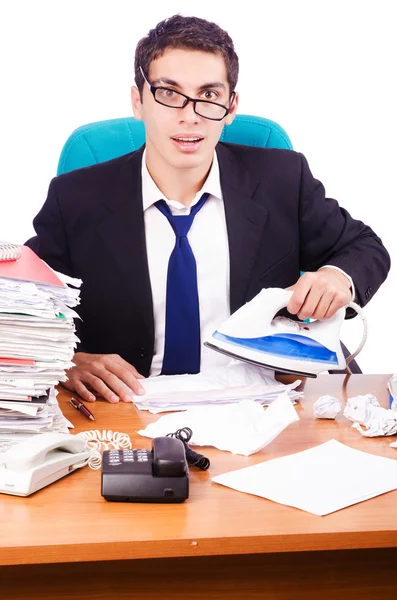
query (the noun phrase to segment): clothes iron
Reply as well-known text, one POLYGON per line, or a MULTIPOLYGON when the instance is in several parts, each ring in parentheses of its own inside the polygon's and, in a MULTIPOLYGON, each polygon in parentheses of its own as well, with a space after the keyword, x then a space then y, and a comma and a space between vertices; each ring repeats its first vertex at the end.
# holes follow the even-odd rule
POLYGON ((321 372, 330 370, 344 370, 363 348, 367 335, 367 324, 361 308, 351 301, 347 306, 353 308, 361 317, 364 329, 361 343, 355 352, 345 359, 339 339, 339 333, 345 317, 345 307, 340 309, 329 319, 304 322, 282 317, 275 317, 279 311, 287 306, 293 292, 279 288, 267 288, 262 291, 233 314, 213 333, 210 339, 204 343, 205 346, 234 358, 259 366, 270 368, 282 372, 297 374, 307 377, 315 377, 321 372))

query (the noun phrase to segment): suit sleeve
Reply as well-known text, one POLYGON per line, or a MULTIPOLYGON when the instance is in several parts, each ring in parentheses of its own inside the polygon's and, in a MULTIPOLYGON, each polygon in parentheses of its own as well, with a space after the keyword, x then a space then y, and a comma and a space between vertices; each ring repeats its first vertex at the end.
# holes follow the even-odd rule
POLYGON ((50 265, 53 269, 73 277, 74 276, 71 263, 67 238, 66 231, 57 193, 57 181, 55 177, 51 182, 49 188, 47 198, 42 208, 32 222, 37 235, 29 239, 25 244, 31 248, 39 257, 50 265))
POLYGON ((390 257, 381 240, 372 229, 360 221, 355 219, 333 199, 326 197, 323 185, 313 177, 305 158, 301 154, 301 175, 299 213, 300 235, 300 263, 302 271, 316 271, 324 265, 333 265, 345 271, 353 280, 356 292, 357 303, 363 306, 369 301, 386 278, 390 267, 390 257))
MULTIPOLYGON (((50 184, 47 198, 42 208, 33 221, 33 225, 37 235, 25 242, 39 257, 47 263, 55 270, 70 276, 76 276, 73 272, 70 256, 67 236, 57 191, 57 181, 55 177, 50 184)), ((76 332, 81 341, 81 320, 75 319, 76 332)), ((85 350, 80 342, 77 347, 76 352, 85 350)), ((74 309, 78 312, 78 306, 74 309)))

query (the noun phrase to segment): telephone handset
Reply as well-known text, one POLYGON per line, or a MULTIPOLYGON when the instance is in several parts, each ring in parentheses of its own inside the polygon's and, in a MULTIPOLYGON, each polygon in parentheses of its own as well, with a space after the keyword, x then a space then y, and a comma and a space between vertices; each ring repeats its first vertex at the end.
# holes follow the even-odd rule
POLYGON ((153 440, 152 450, 136 449, 108 450, 103 453, 102 462, 102 495, 106 500, 124 502, 157 502, 172 503, 183 502, 189 496, 189 474, 184 444, 181 440, 170 437, 158 437, 153 440))
POLYGON ((27 496, 57 480, 75 470, 86 465, 90 452, 84 439, 65 433, 49 432, 32 436, 29 438, 16 444, 0 456, 0 493, 23 496, 27 496))

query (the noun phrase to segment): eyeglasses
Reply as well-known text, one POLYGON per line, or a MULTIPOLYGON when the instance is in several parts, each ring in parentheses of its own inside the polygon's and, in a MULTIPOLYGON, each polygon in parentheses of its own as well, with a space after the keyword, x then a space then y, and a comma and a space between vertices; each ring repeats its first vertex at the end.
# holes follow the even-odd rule
POLYGON ((187 96, 170 88, 162 87, 156 87, 151 84, 146 77, 141 66, 139 66, 140 71, 152 94, 156 102, 162 105, 172 108, 184 108, 189 102, 193 103, 194 112, 200 116, 210 120, 219 121, 223 119, 229 114, 236 95, 233 91, 230 97, 230 106, 229 108, 223 105, 211 101, 194 99, 187 96))

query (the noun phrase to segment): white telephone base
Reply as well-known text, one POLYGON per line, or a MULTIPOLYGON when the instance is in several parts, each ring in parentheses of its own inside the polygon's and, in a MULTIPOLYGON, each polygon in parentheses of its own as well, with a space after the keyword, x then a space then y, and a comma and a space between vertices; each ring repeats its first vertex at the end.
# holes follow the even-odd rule
POLYGON ((35 435, 13 446, 0 457, 0 493, 22 496, 27 496, 52 483, 77 469, 86 465, 90 452, 86 445, 85 440, 67 433, 57 433, 52 432, 35 435))

